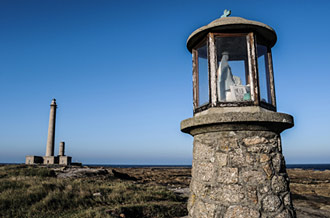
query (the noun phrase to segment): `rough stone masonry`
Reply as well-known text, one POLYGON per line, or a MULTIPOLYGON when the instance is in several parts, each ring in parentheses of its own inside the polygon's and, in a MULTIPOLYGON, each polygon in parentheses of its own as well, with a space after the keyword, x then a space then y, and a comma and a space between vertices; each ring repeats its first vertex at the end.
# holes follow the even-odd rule
POLYGON ((208 24, 194 31, 187 40, 187 48, 192 53, 193 65, 193 94, 194 116, 181 122, 181 130, 192 135, 194 139, 192 175, 188 205, 189 217, 196 218, 291 218, 296 216, 290 196, 289 181, 282 152, 280 133, 293 126, 293 119, 291 115, 277 112, 271 49, 275 45, 277 38, 275 31, 269 26, 260 22, 248 20, 238 17, 228 17, 229 13, 226 9, 224 15, 208 24))
POLYGON ((211 218, 215 217, 234 218, 240 217, 245 218, 274 217, 278 218, 295 217, 289 190, 289 180, 286 171, 285 162, 282 153, 280 132, 289 127, 293 121, 290 115, 267 111, 251 112, 211 113, 184 120, 181 124, 182 131, 189 133, 194 136, 192 175, 190 187, 191 192, 188 204, 189 217, 200 218, 211 218))

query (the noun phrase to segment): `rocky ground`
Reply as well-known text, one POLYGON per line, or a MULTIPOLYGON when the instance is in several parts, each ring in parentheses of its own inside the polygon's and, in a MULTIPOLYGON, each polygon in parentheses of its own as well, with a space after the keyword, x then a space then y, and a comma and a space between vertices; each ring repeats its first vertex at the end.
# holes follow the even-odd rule
MULTIPOLYGON (((91 167, 77 168, 67 168, 63 167, 55 170, 58 177, 78 177, 102 175, 109 173, 118 178, 125 180, 130 180, 144 184, 156 184, 164 186, 176 193, 183 196, 186 201, 189 194, 189 187, 191 176, 191 169, 182 167, 165 168, 161 167, 131 168, 95 168, 91 167)), ((295 207, 298 218, 315 218, 330 217, 330 170, 323 171, 319 171, 295 169, 287 169, 290 179, 290 187, 292 194, 293 203, 295 207)))
POLYGON ((297 213, 297 217, 299 218, 330 217, 330 170, 322 171, 305 170, 297 169, 289 169, 288 172, 290 179, 290 188, 292 193, 293 203, 295 207, 297 213))
MULTIPOLYGON (((330 170, 323 171, 319 171, 295 169, 287 169, 291 182, 290 187, 292 194, 293 201, 297 214, 297 218, 315 218, 330 217, 330 170)), ((110 173, 120 173, 116 175, 118 176, 122 175, 128 179, 134 180, 140 183, 159 184, 165 186, 169 189, 183 196, 188 197, 189 193, 189 186, 191 175, 191 168, 180 168, 176 167, 172 168, 164 168, 150 167, 148 168, 105 168, 110 173)))

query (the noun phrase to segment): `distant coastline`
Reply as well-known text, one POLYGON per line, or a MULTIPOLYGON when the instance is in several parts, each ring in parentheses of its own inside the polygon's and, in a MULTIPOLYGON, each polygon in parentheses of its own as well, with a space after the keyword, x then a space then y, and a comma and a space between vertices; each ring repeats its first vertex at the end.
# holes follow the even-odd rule
MULTIPOLYGON (((139 168, 158 167, 162 167, 167 168, 176 167, 191 168, 191 165, 130 165, 110 164, 86 164, 82 166, 99 167, 104 167, 123 168, 139 168)), ((325 170, 330 170, 330 164, 288 164, 286 165, 287 169, 303 169, 307 170, 307 169, 324 171, 325 170)))
MULTIPOLYGON (((128 164, 83 164, 83 166, 94 167, 102 167, 121 168, 148 168, 152 167, 159 168, 191 168, 191 165, 156 165, 148 164, 144 165, 128 164)), ((308 170, 306 169, 323 171, 326 170, 330 170, 330 164, 288 164, 286 165, 287 169, 301 169, 308 170)), ((23 164, 25 163, 0 163, 0 165, 8 165, 23 164)))
POLYGON ((323 171, 326 170, 330 170, 330 164, 288 164, 286 165, 287 169, 303 169, 308 170, 306 169, 317 170, 323 171))
POLYGON ((133 165, 125 164, 83 164, 83 166, 96 167, 105 167, 122 168, 148 168, 152 167, 159 168, 190 168, 193 166, 191 165, 137 165, 131 164, 133 165))

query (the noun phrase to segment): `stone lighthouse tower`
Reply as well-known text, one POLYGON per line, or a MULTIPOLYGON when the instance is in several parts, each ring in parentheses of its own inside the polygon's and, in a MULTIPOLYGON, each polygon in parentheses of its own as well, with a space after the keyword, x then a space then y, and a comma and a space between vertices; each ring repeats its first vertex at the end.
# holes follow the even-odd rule
POLYGON ((53 99, 50 106, 50 111, 49 122, 48 133, 46 151, 46 155, 44 156, 54 156, 54 150, 55 132, 56 112, 57 107, 56 100, 56 99, 53 99))
POLYGON ((252 218, 267 217, 295 217, 295 213, 290 196, 289 183, 284 160, 282 153, 281 132, 293 126, 293 116, 277 112, 276 105, 271 49, 275 45, 277 38, 275 31, 269 26, 260 22, 248 20, 238 17, 227 17, 226 15, 194 31, 187 40, 187 49, 192 52, 193 64, 193 93, 194 117, 181 121, 181 131, 188 133, 194 137, 191 190, 188 205, 189 217, 199 218, 232 217, 252 218))
POLYGON ((57 108, 56 99, 52 99, 52 101, 50 107, 50 113, 49 120, 48 133, 46 149, 46 153, 45 156, 41 157, 41 156, 28 155, 27 154, 25 163, 28 164, 52 164, 69 165, 73 164, 78 165, 82 165, 79 163, 72 163, 72 157, 70 156, 66 156, 65 153, 65 142, 60 142, 59 150, 59 154, 58 156, 54 156, 55 127, 56 119, 56 110, 57 108))
POLYGON ((46 154, 44 157, 44 164, 53 164, 58 163, 58 158, 54 156, 54 150, 55 132, 56 113, 57 106, 55 97, 51 102, 50 109, 49 124, 48 129, 48 133, 46 149, 46 154))

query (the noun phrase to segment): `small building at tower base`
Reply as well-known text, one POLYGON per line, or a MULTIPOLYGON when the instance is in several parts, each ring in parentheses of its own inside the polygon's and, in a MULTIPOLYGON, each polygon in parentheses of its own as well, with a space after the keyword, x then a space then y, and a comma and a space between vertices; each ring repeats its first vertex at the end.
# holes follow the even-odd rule
POLYGON ((72 157, 70 156, 41 156, 27 155, 26 157, 25 164, 41 164, 50 165, 54 164, 65 165, 71 165, 72 161, 72 157))
POLYGON ((39 156, 27 155, 26 158, 25 164, 42 164, 43 162, 43 157, 39 156))

